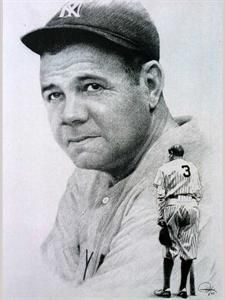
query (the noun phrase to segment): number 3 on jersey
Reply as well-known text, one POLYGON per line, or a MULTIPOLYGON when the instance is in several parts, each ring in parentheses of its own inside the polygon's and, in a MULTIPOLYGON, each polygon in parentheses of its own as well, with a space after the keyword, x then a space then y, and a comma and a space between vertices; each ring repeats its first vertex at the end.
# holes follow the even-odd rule
POLYGON ((182 165, 182 169, 184 169, 184 171, 183 176, 186 177, 190 177, 191 176, 190 167, 187 165, 182 165))

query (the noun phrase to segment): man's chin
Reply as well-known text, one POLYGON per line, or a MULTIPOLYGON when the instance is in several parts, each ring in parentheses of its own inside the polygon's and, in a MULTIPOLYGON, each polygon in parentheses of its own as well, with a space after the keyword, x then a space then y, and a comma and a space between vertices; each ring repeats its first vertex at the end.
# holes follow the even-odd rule
POLYGON ((82 169, 88 169, 92 170, 105 171, 106 165, 106 164, 103 160, 98 157, 89 157, 89 155, 81 154, 77 157, 70 157, 75 166, 82 169))

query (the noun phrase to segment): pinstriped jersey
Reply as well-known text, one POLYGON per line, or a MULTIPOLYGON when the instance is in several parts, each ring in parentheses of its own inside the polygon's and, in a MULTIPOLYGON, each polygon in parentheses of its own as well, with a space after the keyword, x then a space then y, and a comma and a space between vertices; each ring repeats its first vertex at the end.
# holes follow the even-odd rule
POLYGON ((173 195, 188 194, 196 198, 197 201, 200 201, 201 195, 201 187, 199 175, 198 171, 194 164, 183 159, 179 158, 180 159, 175 159, 165 164, 161 167, 158 170, 156 177, 154 181, 154 186, 157 187, 158 196, 161 198, 166 198, 173 195))

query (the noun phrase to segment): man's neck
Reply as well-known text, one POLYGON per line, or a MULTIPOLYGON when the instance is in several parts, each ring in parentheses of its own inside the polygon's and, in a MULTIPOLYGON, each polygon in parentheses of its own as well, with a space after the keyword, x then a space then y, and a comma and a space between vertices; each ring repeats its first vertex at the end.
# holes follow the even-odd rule
POLYGON ((176 122, 173 119, 163 99, 162 98, 153 112, 151 112, 151 123, 149 127, 148 137, 143 144, 139 147, 138 151, 134 157, 128 161, 121 163, 120 167, 115 169, 116 170, 111 170, 110 174, 114 177, 115 183, 121 180, 131 174, 137 166, 144 155, 161 136, 167 131, 178 126, 176 122))
POLYGON ((148 146, 149 147, 150 147, 167 131, 178 126, 178 125, 173 118, 170 113, 164 101, 163 97, 162 96, 155 110, 151 113, 151 123, 149 127, 149 137, 147 142, 148 146))
POLYGON ((177 156, 173 155, 175 156, 171 157, 170 161, 173 161, 179 159, 183 159, 183 157, 181 156, 177 156))

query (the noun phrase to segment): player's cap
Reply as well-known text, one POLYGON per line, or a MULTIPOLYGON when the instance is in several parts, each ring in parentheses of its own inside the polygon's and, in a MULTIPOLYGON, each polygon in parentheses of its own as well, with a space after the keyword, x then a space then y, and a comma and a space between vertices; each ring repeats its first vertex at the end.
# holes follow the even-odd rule
POLYGON ((174 145, 168 149, 169 154, 172 154, 173 155, 182 157, 184 154, 184 150, 182 146, 178 144, 177 144, 175 145, 174 145))
POLYGON ((147 11, 139 2, 119 0, 110 1, 94 0, 85 0, 81 1, 68 1, 51 20, 43 27, 28 33, 21 38, 22 42, 30 49, 36 53, 41 54, 47 50, 53 45, 63 45, 68 35, 75 43, 77 38, 81 38, 87 33, 100 36, 110 41, 126 48, 135 50, 143 53, 145 58, 152 60, 159 60, 160 55, 159 51, 160 45, 158 32, 147 11))

